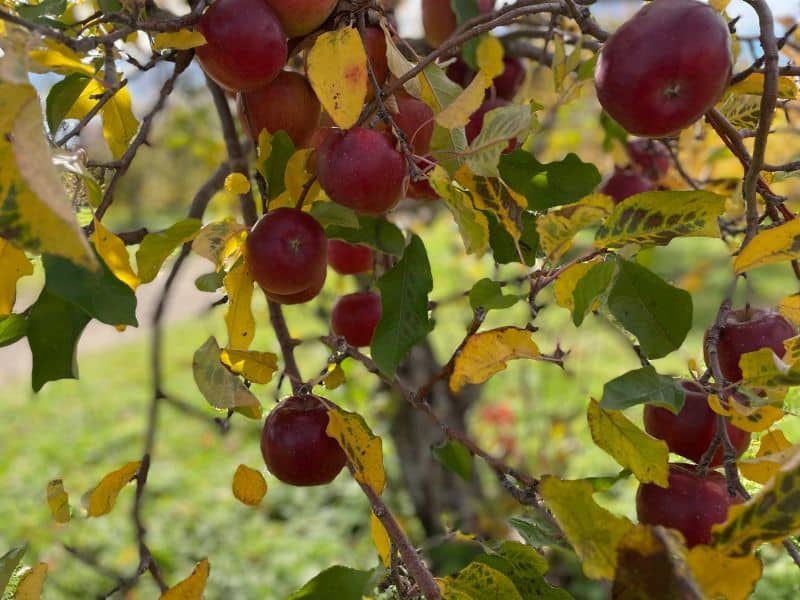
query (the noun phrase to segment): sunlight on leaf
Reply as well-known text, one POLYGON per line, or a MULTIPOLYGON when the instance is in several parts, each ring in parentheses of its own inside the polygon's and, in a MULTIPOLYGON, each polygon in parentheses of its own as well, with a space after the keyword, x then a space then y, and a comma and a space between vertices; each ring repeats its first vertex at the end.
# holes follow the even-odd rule
POLYGON ((16 298, 17 281, 21 278, 33 274, 33 265, 23 251, 4 239, 0 237, 0 318, 11 314, 16 298))
POLYGON ((383 565, 388 568, 391 560, 391 541, 386 530, 381 522, 373 512, 370 513, 370 526, 371 538, 383 565))
POLYGON ((383 462, 382 441, 380 437, 374 435, 361 415, 336 408, 328 410, 329 423, 326 429, 327 435, 336 439, 345 452, 349 461, 354 467, 354 475, 356 480, 372 488, 377 494, 381 494, 385 486, 386 478, 383 462))
POLYGON ((255 322, 251 306, 254 287, 254 281, 247 267, 246 263, 243 259, 223 278, 224 286, 228 296, 228 302, 224 317, 228 334, 228 348, 235 350, 247 350, 253 341, 255 330, 255 322))
POLYGON ((108 514, 113 508, 116 502, 118 495, 125 486, 134 479, 141 465, 140 461, 133 461, 126 464, 122 467, 106 475, 98 484, 94 489, 87 493, 86 504, 89 517, 98 517, 108 514))
POLYGON ((236 374, 241 374, 248 380, 254 383, 265 384, 270 382, 274 374, 277 370, 277 354, 270 352, 246 351, 240 350, 222 349, 220 356, 221 362, 236 374))
POLYGON ((45 579, 48 571, 48 563, 40 562, 22 576, 18 582, 14 600, 40 600, 42 593, 45 579))
POLYGON ((701 587, 708 598, 723 598, 727 600, 747 600, 754 590, 756 582, 761 578, 763 567, 760 558, 750 555, 739 557, 731 557, 717 549, 702 544, 694 547, 688 552, 688 563, 695 579, 701 587))
POLYGON ((220 409, 249 409, 241 413, 250 418, 259 419, 261 414, 261 406, 258 400, 243 383, 240 377, 230 372, 220 361, 220 349, 213 335, 194 353, 192 366, 194 378, 199 390, 211 406, 220 409))
POLYGON ((262 473, 241 463, 237 468, 234 475, 232 485, 232 490, 235 497, 241 502, 250 506, 258 506, 267 492, 267 484, 262 473))
POLYGON ((98 253, 114 275, 134 290, 139 286, 140 280, 131 267, 130 257, 123 241, 95 218, 93 221, 94 225, 94 231, 89 239, 94 245, 98 253))
POLYGON ((182 50, 186 50, 207 44, 207 41, 201 32, 185 29, 174 32, 164 32, 156 34, 153 39, 153 50, 158 52, 169 49, 182 50))
POLYGON ((53 519, 58 523, 65 523, 69 522, 71 513, 69 502, 69 497, 64 487, 61 479, 56 479, 49 482, 47 486, 47 502, 53 519))
POLYGON ((163 593, 160 597, 160 600, 201 600, 210 571, 210 565, 207 558, 203 558, 196 566, 191 575, 163 593))

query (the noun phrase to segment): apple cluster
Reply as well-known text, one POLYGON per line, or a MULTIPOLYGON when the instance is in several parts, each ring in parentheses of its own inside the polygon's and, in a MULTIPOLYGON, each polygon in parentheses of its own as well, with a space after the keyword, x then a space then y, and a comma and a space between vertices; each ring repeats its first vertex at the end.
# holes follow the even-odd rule
MULTIPOLYGON (((637 514, 641 523, 665 526, 679 530, 686 540, 688 547, 710 543, 712 526, 725 520, 729 506, 743 501, 742 497, 729 495, 725 477, 712 469, 703 474, 693 464, 671 464, 669 468, 668 487, 662 488, 654 484, 641 484, 636 497, 637 514)), ((680 385, 685 393, 685 403, 677 414, 655 405, 646 405, 643 416, 646 431, 655 437, 664 440, 671 452, 698 463, 710 447, 716 432, 717 416, 709 407, 708 394, 702 385, 693 381, 681 381, 680 385)), ((797 335, 793 324, 780 314, 771 310, 747 307, 728 312, 719 331, 719 340, 716 346, 718 363, 722 375, 728 382, 735 383, 743 379, 739 363, 742 355, 763 348, 770 348, 781 358, 785 352, 784 341, 797 335)), ((749 446, 751 434, 726 422, 727 435, 738 459, 749 446)), ((708 463, 709 468, 719 467, 723 461, 723 448, 719 447, 708 463)), ((735 394, 735 401, 745 404, 747 400, 742 394, 735 394)), ((706 353, 706 363, 710 364, 711 357, 706 353)), ((705 334, 708 342, 709 330, 705 334)))
POLYGON ((616 205, 633 195, 658 189, 658 181, 665 176, 670 166, 670 155, 663 145, 653 140, 644 138, 638 138, 627 141, 626 150, 631 163, 623 167, 615 167, 613 174, 602 184, 598 191, 611 197, 616 205))

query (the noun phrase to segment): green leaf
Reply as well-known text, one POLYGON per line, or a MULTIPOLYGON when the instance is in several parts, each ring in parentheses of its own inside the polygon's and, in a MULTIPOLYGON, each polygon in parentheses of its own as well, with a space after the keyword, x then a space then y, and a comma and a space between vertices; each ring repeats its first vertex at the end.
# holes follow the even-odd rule
POLYGON ((436 459, 439 462, 449 470, 468 482, 472 479, 473 465, 472 454, 466 447, 458 442, 452 440, 448 440, 443 444, 436 446, 431 449, 433 455, 436 459))
POLYGON ((362 215, 358 215, 359 228, 355 229, 333 225, 326 227, 326 234, 328 238, 341 239, 351 243, 359 243, 388 254, 396 256, 402 256, 405 250, 405 239, 402 232, 392 223, 384 219, 362 215))
POLYGON ((76 305, 90 316, 110 325, 138 325, 135 313, 137 300, 133 290, 114 275, 98 255, 102 269, 98 274, 79 266, 67 259, 56 255, 44 254, 42 260, 46 275, 45 287, 50 293, 76 305))
POLYGON ((626 329, 637 337, 643 352, 648 358, 660 358, 679 348, 683 342, 691 326, 692 320, 692 299, 690 293, 669 284, 649 270, 633 262, 617 258, 619 267, 617 277, 608 297, 608 306, 612 314, 626 329))
POLYGON ((310 580, 301 588, 290 596, 287 600, 330 600, 334 591, 336 600, 362 600, 368 582, 372 575, 371 571, 356 570, 343 566, 335 565, 323 571, 310 580))
MULTIPOLYGON (((453 173, 463 162, 462 156, 467 147, 466 135, 463 128, 446 129, 435 123, 431 145, 431 149, 435 154, 443 156, 439 160, 439 164, 446 169, 449 173, 453 173)), ((430 88, 429 95, 423 87, 423 98, 437 113, 450 104, 462 92, 462 88, 447 77, 444 69, 436 63, 431 63, 424 68, 421 77, 426 81, 430 88)))
POLYGON ((172 252, 180 245, 193 239, 199 230, 202 224, 199 219, 184 219, 174 224, 166 230, 147 234, 136 253, 138 275, 142 283, 150 282, 156 277, 163 263, 172 252))
POLYGON ((563 160, 544 164, 540 163, 533 155, 523 150, 516 150, 512 153, 503 155, 500 160, 499 171, 502 178, 510 187, 527 197, 529 209, 541 210, 574 202, 591 193, 601 181, 600 173, 593 164, 583 162, 577 155, 570 153, 563 160))
POLYGON ((596 65, 599 57, 599 53, 595 53, 591 58, 583 62, 578 68, 577 73, 578 81, 582 81, 593 78, 596 65))
POLYGON ((274 199, 286 189, 284 178, 287 164, 295 150, 294 144, 289 136, 283 129, 274 134, 271 140, 271 150, 266 160, 258 164, 258 169, 264 176, 267 182, 269 199, 274 199))
POLYGON ((512 581, 520 595, 524 599, 569 600, 573 597, 564 590, 553 587, 542 577, 548 570, 547 560, 532 547, 515 541, 506 541, 497 549, 496 553, 486 554, 476 558, 475 562, 483 563, 502 573, 512 581))
POLYGON ((618 123, 604 111, 600 114, 600 123, 604 131, 603 149, 607 151, 611 151, 615 140, 624 146, 626 143, 628 135, 627 131, 618 123))
POLYGON ((15 9, 23 19, 40 23, 50 24, 50 20, 46 17, 59 17, 63 15, 66 10, 67 4, 67 0, 43 0, 36 5, 16 3, 15 9))
POLYGON ((503 295, 501 285, 487 278, 484 278, 475 283, 469 293, 470 306, 474 309, 481 307, 487 310, 508 308, 519 301, 521 297, 514 295, 503 295))
POLYGON ((11 345, 26 335, 27 329, 27 321, 22 315, 12 314, 0 319, 0 347, 11 345))
POLYGON ((236 375, 223 365, 220 360, 220 348, 215 337, 212 336, 200 347, 194 353, 192 363, 193 376, 198 389, 210 405, 221 410, 236 409, 243 414, 252 418, 261 418, 261 406, 257 398, 244 384, 240 377, 236 375))
POLYGON ((33 359, 32 386, 34 391, 38 392, 46 382, 67 378, 78 379, 78 369, 76 355, 78 340, 90 318, 86 313, 75 305, 55 295, 45 288, 30 309, 27 335, 33 359))
POLYGON ((195 286, 198 290, 206 292, 214 292, 223 286, 224 282, 224 277, 228 274, 224 271, 215 272, 207 273, 196 278, 195 282, 195 286))
MULTIPOLYGON (((520 263, 520 258, 511 235, 501 224, 494 214, 484 212, 488 219, 489 225, 489 243, 492 250, 495 262, 499 264, 520 263)), ((536 224, 536 218, 534 214, 528 211, 521 211, 522 232, 518 243, 525 263, 528 267, 534 264, 539 246, 539 235, 536 224)))
POLYGON ((577 283, 573 292, 574 307, 573 316, 573 321, 576 327, 581 325, 586 315, 591 308, 598 297, 605 292, 612 280, 616 267, 615 261, 610 259, 595 264, 577 283))
POLYGON ((325 228, 332 226, 336 226, 351 229, 359 229, 359 215, 353 210, 335 202, 325 201, 323 202, 317 202, 311 207, 310 214, 325 228))
POLYGON ((78 73, 74 73, 67 76, 61 81, 53 85, 48 94, 46 101, 46 113, 47 123, 50 131, 54 133, 61 122, 66 116, 69 110, 76 102, 90 81, 90 78, 85 75, 78 73))
POLYGON ((433 327, 428 315, 428 293, 434 288, 429 261, 423 242, 414 234, 401 260, 378 280, 377 285, 380 291, 382 314, 374 334, 371 346, 372 357, 381 371, 392 375, 402 359, 413 346, 426 337, 433 327))
MULTIPOLYGON (((480 14, 477 0, 450 0, 450 7, 456 16, 456 23, 460 24, 480 14)), ((462 45, 461 57, 473 70, 477 70, 476 53, 477 47, 483 35, 469 40, 462 45)))
POLYGON ((456 574, 440 579, 443 590, 442 600, 481 600, 489 598, 508 600, 524 600, 511 580, 501 572, 481 562, 473 562, 456 574))
POLYGON ((530 130, 533 121, 533 117, 530 105, 511 105, 493 109, 485 114, 482 129, 469 146, 466 162, 470 169, 477 175, 492 177, 499 177, 498 166, 502 152, 508 147, 508 140, 516 138, 530 130))
POLYGON ((19 547, 13 548, 0 557, 0 597, 1 597, 8 584, 22 557, 27 549, 27 544, 19 547))
POLYGON ((527 517, 510 517, 507 522, 517 530, 517 531, 527 543, 535 548, 554 547, 569 548, 569 544, 567 544, 557 526, 541 513, 535 513, 527 517))
POLYGON ((633 370, 607 382, 604 386, 600 407, 609 410, 623 410, 641 404, 650 404, 668 409, 676 414, 681 410, 685 400, 685 392, 672 378, 658 374, 652 366, 647 366, 633 370))

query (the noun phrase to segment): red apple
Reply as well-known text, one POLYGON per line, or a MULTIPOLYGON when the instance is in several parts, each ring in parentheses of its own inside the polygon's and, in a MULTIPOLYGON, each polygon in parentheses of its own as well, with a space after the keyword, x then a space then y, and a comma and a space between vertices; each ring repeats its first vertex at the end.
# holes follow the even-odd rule
POLYGON ((264 424, 261 440, 261 447, 263 458, 268 470, 281 481, 295 486, 309 486, 325 484, 333 480, 346 464, 346 455, 336 440, 325 433, 329 421, 328 409, 319 397, 311 395, 290 397, 281 401, 268 415, 264 424))
POLYGON ((380 319, 381 313, 381 300, 378 294, 370 292, 359 292, 342 296, 333 306, 331 317, 331 327, 334 334, 343 337, 352 346, 361 347, 370 345, 376 327, 380 319))
POLYGON ((268 292, 275 294, 294 294, 307 289, 323 277, 327 267, 327 239, 321 225, 310 215, 300 210, 284 207, 267 212, 254 226, 246 240, 245 259, 249 270, 255 281, 268 292))
POLYGON ((464 60, 459 57, 447 67, 446 74, 448 78, 459 85, 463 88, 467 87, 474 78, 476 73, 464 60))
POLYGON ((329 16, 333 12, 338 0, 265 0, 272 8, 278 17, 287 36, 291 38, 305 35, 317 29, 329 16))
POLYGON ((326 269, 306 288, 298 292, 287 294, 277 294, 265 290, 267 297, 271 300, 284 305, 293 305, 305 303, 311 300, 317 296, 323 288, 327 274, 326 269))
MULTIPOLYGON (((685 403, 677 415, 667 409, 652 405, 646 405, 643 412, 645 429, 651 435, 666 442, 670 451, 698 463, 709 447, 716 431, 716 414, 710 409, 705 391, 700 385, 692 381, 681 381, 681 385, 685 392, 685 403)), ((748 448, 751 435, 727 422, 728 435, 739 457, 748 448)), ((723 449, 720 445, 709 466, 716 467, 723 463, 723 449)))
POLYGON ((656 181, 662 178, 668 172, 671 162, 671 158, 669 153, 662 144, 650 139, 642 138, 628 141, 626 148, 629 156, 634 167, 641 172, 644 176, 656 181))
MULTIPOLYGON (((422 0, 422 18, 426 41, 433 47, 438 47, 453 33, 457 26, 457 18, 451 7, 451 0, 422 0)), ((495 0, 477 0, 478 8, 481 13, 490 12, 494 6, 495 0)))
POLYGON ((208 43, 196 49, 196 56, 204 71, 221 86, 234 91, 251 90, 267 84, 279 74, 287 59, 287 46, 285 34, 276 15, 264 0, 217 0, 202 16, 197 27, 208 43))
POLYGON ((595 72, 595 82, 598 100, 608 114, 632 134, 649 137, 661 137, 674 134, 696 121, 720 99, 729 82, 732 66, 731 40, 727 24, 717 11, 706 4, 693 0, 654 0, 642 8, 605 42, 595 72))
POLYGON ((434 117, 432 109, 425 103, 405 93, 399 92, 395 96, 399 112, 393 116, 394 122, 405 135, 414 154, 421 155, 425 154, 429 148, 434 129, 434 117))
POLYGON ((321 112, 320 103, 306 78, 298 73, 290 71, 282 71, 275 79, 265 86, 239 95, 238 102, 240 116, 251 136, 256 140, 263 129, 273 134, 280 130, 285 130, 297 148, 308 147, 313 133, 316 131, 321 112))
POLYGON ((654 190, 658 186, 651 180, 630 169, 622 169, 615 166, 614 174, 598 189, 602 193, 610 196, 614 199, 614 204, 618 204, 627 198, 636 194, 654 190))
MULTIPOLYGON (((771 348, 779 358, 785 354, 784 340, 794 337, 797 333, 795 326, 779 313, 772 310, 747 307, 740 309, 732 310, 727 314, 721 331, 717 348, 720 368, 725 378, 734 383, 742 379, 742 372, 739 366, 741 355, 764 348, 771 348)), ((707 365, 710 360, 706 352, 705 358, 707 365)), ((704 341, 708 335, 707 330, 704 341)))
POLYGON ((636 503, 637 513, 640 523, 676 529, 682 533, 689 548, 699 544, 709 544, 711 540, 711 529, 713 525, 725 521, 730 505, 741 503, 742 498, 732 498, 728 495, 725 477, 715 471, 709 471, 705 477, 699 476, 689 465, 671 464, 669 468, 668 487, 662 488, 654 484, 641 484, 637 492, 636 503))
MULTIPOLYGON (((427 177, 418 181, 409 180, 408 186, 406 192, 406 196, 415 200, 430 201, 439 199, 439 196, 433 188, 427 177)), ((415 157, 414 161, 417 167, 426 175, 436 165, 431 156, 425 157, 415 157)))
MULTIPOLYGON (((378 27, 367 27, 365 31, 365 48, 367 56, 378 83, 383 86, 389 74, 386 39, 383 30, 378 27)), ((374 85, 370 78, 367 85, 367 95, 366 100, 368 101, 374 98, 374 85)))
POLYGON ((493 84, 496 97, 508 100, 512 100, 524 82, 525 76, 525 71, 521 60, 515 57, 503 57, 504 69, 502 73, 493 80, 493 84))
POLYGON ((328 243, 328 263, 338 274, 347 275, 362 273, 372 270, 372 250, 367 246, 360 244, 352 244, 342 240, 334 239, 330 239, 328 243))
POLYGON ((329 133, 317 151, 316 169, 320 184, 332 200, 360 212, 371 214, 381 214, 392 208, 401 198, 407 173, 405 158, 395 149, 393 137, 388 134, 369 129, 355 127, 346 131, 337 130, 329 133))

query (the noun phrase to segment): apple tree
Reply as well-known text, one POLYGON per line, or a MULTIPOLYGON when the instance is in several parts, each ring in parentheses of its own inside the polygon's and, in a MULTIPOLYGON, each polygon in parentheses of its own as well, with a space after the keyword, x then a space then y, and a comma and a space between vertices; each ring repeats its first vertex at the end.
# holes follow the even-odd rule
MULTIPOLYGON (((391 0, 191 0, 180 16, 144 0, 3 0, 0 7, 0 345, 28 342, 34 392, 57 379, 77 378, 76 346, 90 320, 120 328, 136 326, 136 290, 166 273, 152 327, 152 397, 143 453, 104 476, 79 507, 69 498, 69 477, 46 484, 48 504, 57 523, 108 514, 120 493, 133 493, 138 562, 115 592, 133 589, 142 577, 152 577, 165 598, 201 598, 215 557, 207 557, 182 579, 166 575, 148 538, 142 511, 149 469, 159 468, 153 445, 164 399, 162 320, 177 274, 192 251, 211 263, 196 292, 221 293, 227 339, 210 338, 195 351, 191 369, 200 395, 220 413, 219 422, 260 429, 264 464, 232 469, 233 502, 259 505, 267 492, 266 472, 275 485, 313 486, 350 476, 371 505, 370 529, 379 559, 371 572, 336 566, 319 574, 291 598, 569 598, 548 573, 553 547, 577 555, 586 577, 601 581, 612 598, 748 598, 762 574, 761 547, 777 543, 800 567, 800 453, 780 428, 795 417, 785 398, 800 381, 796 324, 800 322, 800 251, 795 178, 800 161, 784 159, 776 130, 796 133, 799 37, 794 23, 776 21, 766 0, 745 0, 760 30, 754 38, 739 34, 727 1, 652 0, 613 31, 605 31, 583 0, 422 0, 423 40, 404 37, 391 0), (600 395, 578 398, 594 443, 620 465, 619 474, 569 480, 486 451, 464 419, 483 383, 502 374, 511 360, 550 363, 553 378, 581 369, 539 318, 546 311, 568 311, 576 328, 592 315, 606 320, 609 336, 621 336, 640 366, 607 381, 600 395), (127 232, 106 225, 121 184, 181 80, 193 73, 204 80, 221 127, 226 156, 184 207, 186 217, 161 230, 146 222, 127 232), (515 539, 483 537, 455 571, 440 574, 401 524, 383 493, 387 486, 383 446, 368 419, 329 399, 326 391, 347 385, 343 364, 403 399, 395 415, 397 462, 426 535, 447 530, 438 513, 481 489, 471 474, 480 462, 525 514, 515 539), (705 292, 703 283, 690 290, 647 267, 646 254, 679 238, 716 238, 730 253, 719 273, 727 288, 693 361, 668 371, 653 362, 678 352, 693 327, 693 299, 705 292), (559 110, 580 102, 605 131, 604 149, 618 165, 604 182, 596 165, 574 154, 543 163, 546 136, 564 126, 559 110), (448 214, 463 256, 489 258, 458 274, 460 293, 442 298, 431 272, 430 215, 448 214), (777 306, 733 305, 738 283, 761 277, 760 266, 783 265, 786 295, 777 306), (443 304, 459 306, 466 324, 441 361, 429 343, 443 304), (638 481, 634 521, 600 506, 594 493, 631 477, 638 481), (158 67, 169 73, 143 117, 132 112, 133 75, 158 67), (297 340, 288 324, 315 303, 330 322, 328 335, 297 340), (99 118, 111 160, 91 160, 74 140, 99 118), (15 302, 18 279, 33 273, 33 260, 42 262, 44 289, 29 307, 15 302), (357 291, 321 305, 329 269, 351 278, 357 291), (238 197, 238 208, 222 219, 204 218, 210 199, 221 188, 238 197), (323 347, 327 360, 310 365, 297 359, 298 347, 323 347), (274 347, 254 344, 257 327, 273 331, 274 347), (269 322, 257 322, 252 309, 262 294, 269 322), (735 165, 720 174, 710 167, 721 157, 735 165), (52 84, 33 86, 30 75, 44 73, 52 84), (504 315, 524 305, 525 323, 504 315), (89 206, 90 219, 77 220, 79 206, 89 206)), ((14 580, 17 597, 34 598, 47 588, 43 561, 14 580)), ((0 590, 4 589, 23 554, 18 547, 0 557, 0 590)))

